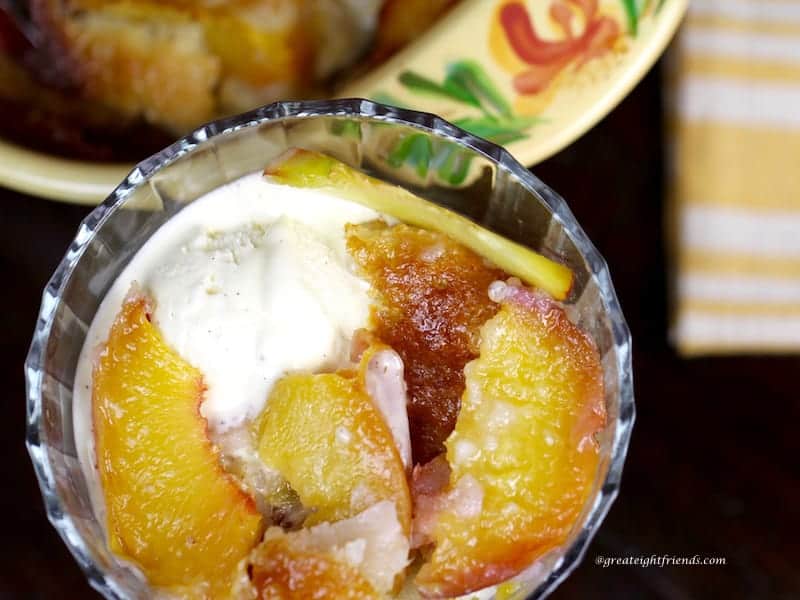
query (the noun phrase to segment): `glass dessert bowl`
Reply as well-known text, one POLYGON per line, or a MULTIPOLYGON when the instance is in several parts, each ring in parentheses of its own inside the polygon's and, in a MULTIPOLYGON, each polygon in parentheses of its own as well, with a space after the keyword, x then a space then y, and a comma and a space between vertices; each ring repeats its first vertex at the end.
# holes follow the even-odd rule
MULTIPOLYGON (((26 366, 28 385, 28 443, 51 520, 97 590, 111 598, 149 597, 153 589, 120 555, 147 563, 129 547, 109 539, 107 524, 113 522, 116 534, 123 528, 111 513, 98 518, 97 487, 86 468, 85 449, 89 437, 102 455, 119 456, 114 431, 116 410, 131 407, 94 401, 94 434, 80 415, 82 390, 81 354, 105 297, 112 296, 118 279, 162 226, 191 204, 193 213, 209 203, 206 194, 246 175, 267 170, 282 182, 312 188, 317 174, 345 173, 339 189, 366 178, 327 155, 430 200, 432 205, 385 183, 377 211, 408 223, 406 235, 434 235, 420 226, 450 234, 436 242, 433 262, 448 251, 446 244, 473 240, 466 217, 507 238, 492 254, 492 233, 477 254, 493 259, 488 295, 500 311, 481 319, 483 324, 513 313, 512 304, 540 307, 575 335, 591 341, 605 424, 592 438, 593 457, 579 503, 557 544, 544 544, 541 551, 523 550, 501 575, 473 578, 472 583, 452 585, 453 576, 429 568, 423 590, 429 595, 455 595, 502 582, 505 597, 543 597, 576 566, 616 494, 634 415, 630 361, 630 340, 604 263, 562 200, 498 147, 471 136, 432 115, 398 110, 360 100, 330 102, 278 103, 232 119, 211 123, 140 164, 106 201, 84 221, 73 244, 45 290, 42 310, 26 366), (571 284, 551 287, 527 270, 531 264, 571 271, 571 284), (563 302, 535 293, 511 276, 521 276, 563 302), (326 166, 321 171, 317 162, 292 171, 299 157, 322 159, 326 166), (435 204, 461 215, 450 220, 435 204), (285 154, 289 148, 303 148, 310 152, 285 154)), ((267 411, 257 417, 257 439, 278 439, 284 429, 307 430, 290 402, 303 388, 324 389, 313 397, 351 398, 333 391, 365 374, 367 366, 350 374, 339 371, 280 379, 270 393, 267 411)), ((374 484, 369 492, 378 500, 393 499, 392 515, 408 537, 411 506, 408 492, 395 494, 407 484, 397 457, 406 456, 399 442, 382 470, 390 475, 374 484)), ((102 333, 111 345, 113 336, 154 329, 147 298, 135 295, 117 304, 102 333)), ((113 374, 120 364, 135 371, 138 358, 119 349, 137 346, 120 337, 120 344, 94 361, 95 397, 119 385, 113 374)), ((337 512, 341 504, 324 505, 324 499, 307 525, 346 523, 373 511, 372 518, 385 521, 386 501, 358 505, 358 514, 337 512)), ((455 422, 457 442, 445 442, 454 474, 462 457, 488 442, 482 427, 455 422)), ((308 453, 309 444, 287 449, 263 443, 258 454, 275 467, 308 453)), ((423 456, 414 470, 403 460, 413 487, 439 450, 416 443, 412 418, 414 453, 423 456)), ((352 243, 364 250, 373 236, 397 230, 390 222, 378 228, 357 224, 352 243)), ((340 489, 302 480, 291 481, 291 492, 302 497, 340 489)), ((244 507, 236 522, 259 538, 264 527, 247 525, 258 518, 257 511, 244 507)), ((366 339, 354 364, 382 353, 366 339)), ((271 546, 293 543, 279 528, 268 529, 271 546)), ((482 474, 462 469, 462 497, 482 474)), ((438 525, 433 532, 421 528, 439 545, 448 527, 438 525)), ((400 439, 378 422, 372 436, 400 439)), ((411 491, 412 496, 430 501, 436 492, 411 491)), ((349 439, 351 430, 336 428, 335 437, 349 439)), ((470 554, 456 544, 456 558, 470 554)), ((137 431, 148 431, 147 423, 137 423, 137 431)), ((144 566, 151 582, 160 579, 144 566)), ((113 487, 106 476, 102 493, 113 487)), ((537 372, 522 359, 525 372, 537 372)), ((482 366, 503 371, 504 364, 482 366)), ((461 406, 475 404, 465 395, 461 406)), ((187 415, 172 415, 176 424, 187 415)), ((342 414, 337 404, 329 414, 342 414)), ((189 376, 183 389, 193 385, 189 376)))

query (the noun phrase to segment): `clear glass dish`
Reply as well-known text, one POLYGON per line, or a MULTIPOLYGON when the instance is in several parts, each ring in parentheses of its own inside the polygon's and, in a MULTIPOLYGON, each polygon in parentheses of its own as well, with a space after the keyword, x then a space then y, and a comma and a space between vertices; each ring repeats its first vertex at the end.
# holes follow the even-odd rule
POLYGON ((27 446, 39 480, 48 516, 95 589, 108 599, 150 597, 146 586, 108 551, 102 527, 93 514, 88 489, 78 461, 73 429, 72 392, 78 358, 89 326, 104 295, 130 259, 160 225, 202 194, 238 177, 263 168, 274 157, 291 146, 323 151, 382 179, 403 185, 417 194, 459 212, 516 241, 565 262, 575 273, 575 285, 566 303, 570 317, 594 338, 602 356, 608 424, 600 439, 601 459, 592 494, 566 544, 547 555, 516 579, 520 582, 516 597, 535 599, 544 598, 577 566, 617 494, 634 417, 630 335, 619 306, 605 262, 579 226, 563 199, 541 182, 500 147, 473 136, 433 115, 393 108, 362 100, 349 100, 276 103, 236 117, 209 123, 139 164, 113 193, 84 220, 68 251, 46 287, 25 370, 27 385, 27 446))

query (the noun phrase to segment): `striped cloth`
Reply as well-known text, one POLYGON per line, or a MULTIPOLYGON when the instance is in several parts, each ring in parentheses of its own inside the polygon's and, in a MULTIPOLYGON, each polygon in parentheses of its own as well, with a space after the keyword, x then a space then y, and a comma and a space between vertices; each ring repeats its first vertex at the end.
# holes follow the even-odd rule
POLYGON ((670 220, 675 288, 671 339, 684 355, 735 353, 797 352, 800 348, 800 0, 691 0, 687 21, 671 52, 668 105, 672 172, 670 178, 670 220))

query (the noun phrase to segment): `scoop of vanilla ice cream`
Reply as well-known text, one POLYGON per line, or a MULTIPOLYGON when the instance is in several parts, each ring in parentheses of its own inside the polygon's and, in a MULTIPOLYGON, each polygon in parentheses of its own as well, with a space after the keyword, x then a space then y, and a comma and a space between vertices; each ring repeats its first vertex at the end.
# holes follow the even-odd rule
POLYGON ((345 244, 345 225, 379 218, 378 212, 316 190, 303 190, 275 184, 256 172, 212 191, 193 202, 163 225, 134 256, 106 295, 90 327, 78 365, 74 390, 74 419, 82 464, 92 465, 91 384, 93 357, 105 341, 109 330, 132 286, 138 286, 155 300, 154 319, 168 344, 202 372, 208 389, 200 410, 217 434, 261 413, 273 382, 287 371, 333 369, 348 359, 348 342, 354 330, 368 325, 368 284, 355 275, 345 244))
POLYGON ((201 411, 213 429, 226 429, 259 414, 274 382, 287 372, 303 370, 334 370, 346 360, 353 331, 365 325, 369 314, 368 285, 349 270, 335 250, 310 226, 284 216, 269 225, 249 223, 227 231, 205 230, 189 241, 144 280, 143 285, 156 300, 154 319, 165 338, 179 354, 203 372, 207 388, 201 411))

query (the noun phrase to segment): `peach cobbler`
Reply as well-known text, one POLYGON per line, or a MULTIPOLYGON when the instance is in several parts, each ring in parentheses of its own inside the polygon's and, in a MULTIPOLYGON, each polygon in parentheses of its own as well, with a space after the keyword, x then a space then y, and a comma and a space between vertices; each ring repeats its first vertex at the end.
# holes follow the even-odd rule
POLYGON ((292 149, 258 172, 208 193, 168 221, 137 253, 107 295, 89 331, 76 380, 76 440, 111 552, 140 572, 157 595, 192 598, 320 598, 455 597, 506 582, 567 541, 591 493, 597 475, 599 452, 596 435, 605 425, 603 375, 595 342, 569 319, 560 302, 568 295, 573 278, 568 268, 482 228, 467 219, 315 152, 292 149))

